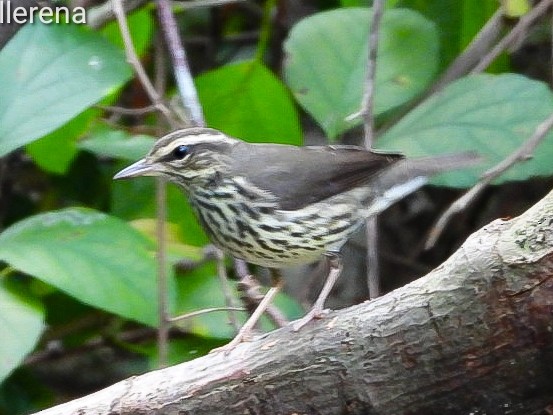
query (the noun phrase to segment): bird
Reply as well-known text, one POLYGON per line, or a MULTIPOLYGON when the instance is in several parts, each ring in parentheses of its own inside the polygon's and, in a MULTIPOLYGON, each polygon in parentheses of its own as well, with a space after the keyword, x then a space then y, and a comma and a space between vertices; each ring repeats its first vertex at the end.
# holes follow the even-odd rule
POLYGON ((330 266, 326 281, 312 309, 302 318, 294 322, 294 330, 298 330, 313 319, 323 316, 325 302, 341 272, 340 249, 352 234, 361 227, 367 218, 378 214, 394 203, 426 184, 431 176, 446 171, 468 167, 478 162, 480 158, 475 152, 469 152, 410 159, 398 153, 372 150, 349 145, 300 146, 264 143, 249 143, 212 128, 194 127, 174 131, 158 139, 145 157, 117 173, 113 179, 125 179, 143 176, 160 176, 175 184, 184 191, 198 220, 214 245, 235 258, 273 270, 273 285, 250 318, 229 345, 228 351, 247 337, 261 315, 283 286, 278 270, 295 265, 310 264, 326 256, 330 266))

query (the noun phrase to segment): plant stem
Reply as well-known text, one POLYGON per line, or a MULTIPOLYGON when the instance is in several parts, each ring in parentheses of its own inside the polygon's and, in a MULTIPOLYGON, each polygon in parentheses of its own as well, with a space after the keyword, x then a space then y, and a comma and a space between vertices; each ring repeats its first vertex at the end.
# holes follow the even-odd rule
POLYGON ((261 25, 261 30, 255 56, 255 60, 262 63, 264 55, 267 49, 270 37, 271 31, 271 13, 274 8, 276 4, 276 0, 267 0, 264 7, 261 25))
MULTIPOLYGON (((374 113, 373 111, 377 56, 379 37, 379 29, 384 7, 385 0, 374 0, 372 10, 372 21, 370 27, 368 49, 367 73, 365 81, 365 89, 362 106, 361 114, 364 120, 364 141, 366 149, 371 149, 374 144, 375 135, 374 126, 374 113)), ((379 268, 378 255, 378 216, 372 216, 366 220, 367 257, 366 255, 367 271, 367 284, 369 292, 369 298, 377 298, 380 294, 379 268)))
POLYGON ((205 126, 205 120, 187 60, 185 51, 179 33, 176 21, 171 8, 171 4, 169 0, 156 0, 159 21, 169 50, 178 89, 184 106, 188 115, 190 124, 197 126, 205 126))

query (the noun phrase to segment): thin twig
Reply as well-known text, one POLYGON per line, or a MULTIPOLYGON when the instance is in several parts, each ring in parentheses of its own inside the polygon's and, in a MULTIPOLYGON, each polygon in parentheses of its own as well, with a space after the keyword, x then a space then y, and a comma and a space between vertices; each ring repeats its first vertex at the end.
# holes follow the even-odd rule
POLYGON ((485 53, 488 53, 499 36, 503 27, 503 11, 501 6, 492 16, 465 49, 449 66, 429 90, 427 94, 428 96, 442 89, 447 85, 465 75, 468 74, 485 53))
POLYGON ((259 34, 259 38, 255 55, 255 59, 260 62, 262 62, 269 43, 271 32, 272 25, 271 24, 271 13, 276 4, 276 0, 267 0, 263 8, 263 13, 262 18, 261 29, 259 34))
POLYGON ((542 0, 531 10, 526 14, 520 18, 518 22, 508 34, 504 37, 501 40, 489 53, 482 58, 476 66, 472 69, 471 74, 479 73, 483 71, 504 51, 523 33, 527 31, 528 27, 537 19, 547 12, 547 9, 553 4, 553 0, 542 0))
POLYGON ((44 341, 45 345, 41 350, 36 351, 25 358, 22 365, 31 366, 52 359, 59 361, 59 359, 66 358, 71 356, 84 355, 105 346, 111 347, 123 343, 138 343, 153 338, 155 334, 154 330, 148 327, 141 327, 139 328, 116 334, 115 337, 110 337, 102 336, 94 337, 88 340, 76 347, 71 348, 67 348, 62 340, 58 338, 44 341))
POLYGON ((112 2, 113 10, 116 16, 121 34, 123 39, 127 60, 134 70, 138 78, 145 90, 152 103, 165 117, 172 127, 175 127, 177 124, 170 109, 164 104, 162 99, 154 87, 140 61, 133 44, 129 29, 127 20, 124 9, 122 4, 122 0, 111 0, 112 2))
MULTIPOLYGON (((158 335, 159 363, 162 367, 167 364, 168 348, 168 338, 170 326, 168 322, 169 316, 167 294, 166 255, 165 228, 166 210, 165 204, 166 192, 165 184, 161 178, 156 181, 156 191, 157 223, 156 228, 158 245, 157 254, 158 272, 157 276, 158 286, 158 316, 159 322, 158 335)), ((172 127, 179 125, 169 108, 163 103, 161 96, 152 83, 142 65, 134 47, 130 33, 124 8, 121 0, 112 0, 112 6, 119 25, 125 48, 125 53, 128 61, 134 69, 138 78, 156 109, 162 113, 172 127)))
MULTIPOLYGON (((164 47, 163 38, 162 34, 157 30, 155 34, 154 45, 155 52, 154 59, 154 69, 155 69, 153 78, 155 87, 158 92, 164 96, 167 88, 167 69, 166 52, 164 47)), ((171 104, 171 108, 174 111, 178 111, 179 108, 171 104)))
POLYGON ((209 308, 196 311, 174 317, 167 320, 172 323, 180 322, 180 321, 191 318, 210 313, 215 312, 225 311, 229 312, 242 311, 246 311, 246 308, 236 307, 216 307, 212 308, 209 308))
POLYGON ((244 308, 237 307, 234 303, 234 298, 232 294, 232 290, 227 277, 224 259, 224 255, 222 251, 213 245, 206 245, 203 250, 203 257, 198 261, 191 262, 189 261, 182 261, 176 264, 176 268, 185 272, 193 269, 204 264, 208 261, 217 260, 217 271, 222 287, 226 305, 225 307, 211 308, 190 313, 170 318, 167 315, 165 321, 169 324, 199 315, 215 311, 228 311, 229 321, 237 333, 240 327, 234 311, 248 311, 244 308))
MULTIPOLYGON (((385 0, 374 0, 372 10, 372 18, 369 35, 368 44, 368 52, 367 71, 364 88, 364 94, 360 114, 363 118, 364 122, 364 144, 367 149, 371 149, 374 144, 375 135, 374 128, 374 96, 377 58, 379 38, 379 28, 383 13, 385 0)), ((369 293, 369 298, 377 298, 380 294, 379 268, 378 257, 378 220, 377 216, 373 216, 366 219, 367 259, 367 282, 369 293)))
POLYGON ((156 178, 156 239, 158 244, 156 253, 157 265, 158 317, 158 361, 160 367, 165 367, 168 363, 168 347, 170 324, 171 319, 170 315, 168 297, 167 257, 166 252, 167 248, 166 237, 166 199, 167 195, 166 186, 166 181, 162 178, 156 178))
POLYGON ((430 232, 425 245, 425 249, 429 249, 433 247, 447 224, 453 216, 467 208, 492 181, 518 162, 528 160, 532 155, 535 149, 542 141, 553 126, 553 114, 537 126, 533 134, 516 150, 503 160, 482 174, 481 178, 478 183, 465 193, 458 199, 443 213, 430 232))
POLYGON ((366 236, 367 244, 366 261, 367 283, 369 295, 369 299, 373 299, 381 295, 380 288, 379 267, 380 269, 379 258, 379 253, 378 244, 379 240, 378 227, 378 216, 374 215, 366 219, 366 236))
MULTIPOLYGON (((87 23, 91 28, 96 29, 100 28, 112 20, 116 18, 111 2, 108 1, 100 5, 87 10, 87 23)), ((176 5, 179 9, 188 10, 202 8, 223 6, 231 4, 246 3, 249 1, 247 0, 174 0, 171 2, 176 5)), ((148 0, 125 0, 124 5, 125 11, 128 13, 133 11, 143 6, 148 3, 148 0)))
POLYGON ((366 149, 371 149, 374 144, 374 95, 376 72, 376 68, 378 48, 380 23, 382 19, 385 0, 374 0, 372 10, 372 18, 369 35, 368 44, 368 55, 367 68, 361 112, 364 120, 364 141, 366 149))
POLYGON ((182 45, 176 21, 171 8, 171 2, 168 0, 156 0, 159 20, 171 57, 177 85, 183 104, 186 109, 191 124, 195 126, 205 126, 205 121, 201 107, 186 56, 186 53, 182 45))
MULTIPOLYGON (((169 338, 171 326, 168 296, 168 281, 166 273, 167 267, 167 257, 166 252, 167 248, 166 235, 167 205, 167 198, 166 181, 160 178, 156 179, 156 238, 158 242, 157 251, 157 271, 158 309, 158 320, 159 320, 157 341, 158 349, 158 366, 163 367, 168 365, 169 342, 169 338)), ((156 34, 154 45, 154 75, 155 89, 161 97, 164 95, 166 86, 165 79, 165 59, 162 40, 160 36, 156 34)))
POLYGON ((95 107, 104 111, 118 114, 123 115, 128 115, 135 116, 142 115, 158 111, 158 108, 154 105, 150 105, 145 107, 139 108, 127 108, 116 106, 112 106, 96 105, 95 107))
MULTIPOLYGON (((199 100, 185 52, 179 33, 176 21, 172 11, 170 1, 166 0, 157 0, 158 17, 166 42, 170 54, 177 85, 182 102, 189 118, 191 124, 197 126, 205 126, 205 121, 201 105, 199 100)), ((234 327, 238 330, 238 322, 232 310, 235 309, 232 293, 226 272, 224 261, 224 254, 217 250, 217 272, 221 285, 229 314, 229 320, 234 327)))
MULTIPOLYGON (((96 7, 90 8, 87 12, 87 25, 94 29, 98 29, 100 28, 110 21, 116 18, 114 7, 112 2, 108 0, 104 3, 96 7)), ((128 13, 146 4, 149 0, 126 0, 123 5, 125 12, 128 13)))
POLYGON ((237 333, 240 328, 239 323, 232 309, 236 307, 231 287, 226 270, 225 257, 224 253, 220 249, 213 247, 215 249, 215 253, 217 268, 217 273, 222 289, 225 300, 225 303, 229 311, 228 315, 230 326, 231 324, 237 333))
POLYGON ((245 3, 249 0, 173 0, 173 3, 177 4, 184 9, 189 9, 211 7, 215 7, 239 3, 245 3))

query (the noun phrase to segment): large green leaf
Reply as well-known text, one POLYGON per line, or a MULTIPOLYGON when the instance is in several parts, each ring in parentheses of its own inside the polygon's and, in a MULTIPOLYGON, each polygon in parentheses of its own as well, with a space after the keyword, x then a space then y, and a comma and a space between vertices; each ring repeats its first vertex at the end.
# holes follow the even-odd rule
MULTIPOLYGON (((156 197, 155 180, 151 177, 143 177, 130 180, 120 181, 114 181, 112 189, 112 200, 111 211, 113 215, 129 220, 152 218, 156 216, 156 197)), ((183 193, 176 185, 169 183, 167 186, 167 219, 171 222, 178 224, 182 230, 182 239, 185 243, 197 246, 203 246, 209 243, 208 239, 195 217, 191 207, 183 193)))
MULTIPOLYGON (((304 19, 293 28, 285 44, 286 57, 285 64, 285 77, 297 100, 317 121, 329 137, 333 138, 352 127, 361 123, 360 119, 345 121, 348 116, 359 111, 362 101, 367 62, 368 49, 367 42, 371 10, 363 8, 347 8, 320 13, 304 19)), ((375 90, 375 114, 379 114, 405 103, 419 93, 432 79, 438 64, 438 37, 434 24, 416 12, 403 9, 390 9, 384 15, 381 26, 375 90)))
POLYGON ((83 302, 131 319, 155 326, 157 321, 156 268, 152 250, 153 246, 147 239, 125 222, 94 210, 81 208, 68 208, 31 217, 13 225, 0 235, 0 259, 17 269, 52 285, 83 302))
POLYGON ((227 65, 199 76, 196 80, 199 96, 202 103, 208 125, 245 140, 255 142, 272 142, 294 144, 301 144, 302 139, 297 112, 292 99, 286 88, 278 78, 260 62, 254 61, 247 61, 242 63, 227 65))
POLYGON ((123 52, 97 34, 80 27, 69 25, 45 25, 37 23, 25 25, 0 53, 0 75, 2 79, 2 86, 0 90, 0 156, 39 138, 61 126, 125 82, 131 75, 130 69, 126 63, 123 52))
POLYGON ((38 140, 32 142, 26 146, 27 153, 31 156, 35 163, 45 170, 57 174, 65 174, 74 158, 78 152, 76 142, 85 132, 90 126, 93 120, 98 114, 98 110, 94 108, 89 108, 56 130, 38 140))
MULTIPOLYGON (((534 131, 538 124, 553 113, 553 95, 545 84, 514 74, 490 75, 483 74, 464 78, 450 85, 438 94, 424 102, 404 117, 401 121, 382 136, 376 143, 379 148, 397 150, 411 156, 424 156, 470 150, 478 152, 485 159, 482 164, 468 171, 453 172, 442 175, 433 182, 436 184, 460 187, 473 185, 484 169, 496 164, 522 145, 534 131)), ((536 175, 553 175, 553 135, 549 134, 536 150, 532 159, 516 165, 498 179, 497 183, 512 180, 523 180, 536 175)))
POLYGON ((103 128, 99 128, 88 136, 86 139, 78 143, 78 147, 82 149, 87 150, 98 155, 124 159, 131 161, 135 161, 145 156, 153 146, 154 140, 152 136, 140 135, 132 136, 125 132, 120 130, 114 130, 103 128))
MULTIPOLYGON (((167 258, 168 262, 172 265, 179 261, 184 260, 199 261, 204 258, 204 251, 202 247, 190 245, 182 242, 182 230, 177 224, 166 222, 165 227, 166 244, 167 258)), ((157 235, 158 231, 157 226, 157 219, 140 219, 130 222, 132 226, 139 231, 153 242, 157 241, 157 235)))
POLYGON ((37 303, 18 295, 6 285, 5 279, 0 278, 0 333, 2 333, 2 341, 0 341, 0 382, 8 376, 21 362, 26 355, 33 349, 43 330, 44 326, 44 312, 41 306, 37 303))

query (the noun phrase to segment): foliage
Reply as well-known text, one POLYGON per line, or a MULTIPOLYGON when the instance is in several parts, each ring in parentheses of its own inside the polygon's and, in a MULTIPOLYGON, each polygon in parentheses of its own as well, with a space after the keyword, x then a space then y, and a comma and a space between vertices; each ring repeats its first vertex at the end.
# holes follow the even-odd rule
POLYGON ((38 24, 24 26, 0 53, 0 72, 3 76, 2 99, 0 103, 0 155, 2 156, 17 148, 40 138, 68 122, 82 111, 113 91, 124 82, 130 78, 131 72, 124 61, 122 52, 97 35, 73 26, 52 26, 38 24))
POLYGON ((271 141, 297 145, 301 144, 301 133, 299 125, 298 115, 287 89, 277 77, 262 63, 256 60, 229 64, 201 75, 195 80, 208 125, 248 141, 257 142, 271 141))
MULTIPOLYGON (((25 25, 0 52, 0 155, 20 168, 0 185, 18 189, 0 213, 4 229, 0 236, 0 260, 4 261, 0 277, 0 381, 5 380, 4 389, 0 389, 0 407, 17 384, 25 356, 46 346, 41 336, 72 326, 85 315, 103 315, 119 331, 124 327, 155 326, 158 319, 157 308, 155 247, 155 182, 146 178, 112 184, 113 172, 146 154, 159 130, 165 127, 161 118, 155 114, 117 117, 108 122, 110 112, 95 104, 141 107, 149 105, 127 65, 118 28, 113 22, 98 32, 71 25, 25 25)), ((545 84, 511 72, 506 55, 499 58, 488 74, 464 77, 428 99, 418 102, 428 87, 476 34, 495 9, 497 1, 439 1, 398 0, 389 2, 382 23, 376 87, 376 113, 379 125, 388 124, 376 147, 421 156, 468 150, 482 154, 486 161, 467 172, 442 175, 434 183, 452 187, 473 186, 482 172, 515 151, 553 109, 553 96, 545 84)), ((218 44, 214 60, 195 79, 208 124, 240 138, 255 142, 302 143, 300 120, 311 116, 332 142, 361 124, 360 118, 348 117, 360 110, 366 69, 368 24, 372 13, 369 0, 345 0, 338 2, 321 2, 321 11, 299 21, 284 39, 284 59, 269 66, 269 44, 261 42, 254 48, 240 48, 234 57, 230 47, 218 44), (331 3, 338 8, 322 11, 331 3)), ((173 314, 225 305, 213 263, 204 264, 176 279, 172 265, 183 259, 193 262, 202 259, 202 247, 208 242, 181 193, 169 186, 167 200, 170 295, 173 314)), ((233 334, 225 313, 198 316, 182 328, 194 336, 171 343, 175 351, 190 347, 202 353, 233 334)), ((553 137, 547 136, 532 160, 511 169, 497 181, 525 180, 534 175, 552 175, 553 137)), ((130 16, 131 31, 138 51, 152 66, 154 17, 147 5, 130 16)), ((59 339, 66 347, 83 345, 102 330, 95 327, 94 333, 76 332, 59 339)), ((252 22, 230 18, 220 32, 235 34, 248 29, 252 22)), ((204 13, 186 14, 194 30, 207 32, 204 13)), ((289 316, 300 315, 300 306, 284 295, 278 300, 289 316)), ((139 347, 129 344, 120 345, 154 361, 152 342, 139 347)), ((524 14, 526 2, 512 1, 512 14, 524 14)), ((263 31, 269 30, 271 21, 263 20, 263 31)), ((171 87, 165 97, 169 100, 176 94, 171 87)), ((193 61, 193 68, 207 65, 193 61)), ((14 405, 6 411, 17 412, 14 405)))
MULTIPOLYGON (((487 165, 495 165, 505 158, 530 136, 539 124, 553 112, 553 95, 546 85, 515 74, 492 75, 483 74, 463 78, 451 84, 438 95, 432 97, 414 109, 382 136, 378 143, 378 148, 399 149, 409 156, 421 156, 434 155, 450 152, 476 150, 484 158, 487 165)), ((499 178, 498 183, 510 180, 523 180, 531 176, 550 175, 552 171, 550 160, 552 156, 553 146, 550 139, 542 143, 532 161, 516 166, 499 178)), ((434 183, 443 185, 465 187, 473 185, 478 178, 482 168, 476 167, 467 172, 450 172, 439 177, 434 183)))
MULTIPOLYGON (((368 52, 368 23, 372 17, 370 9, 348 8, 319 13, 305 19, 293 27, 285 44, 285 78, 299 103, 314 117, 331 139, 363 122, 360 118, 348 120, 348 116, 358 111, 363 95, 363 84, 366 74, 366 64, 368 52), (326 47, 313 47, 314 42, 322 42, 326 47)), ((380 53, 377 68, 376 88, 379 92, 375 98, 375 114, 378 115, 404 104, 420 93, 431 80, 436 71, 438 62, 438 37, 434 24, 418 13, 408 9, 392 9, 383 16, 379 45, 380 53)))

